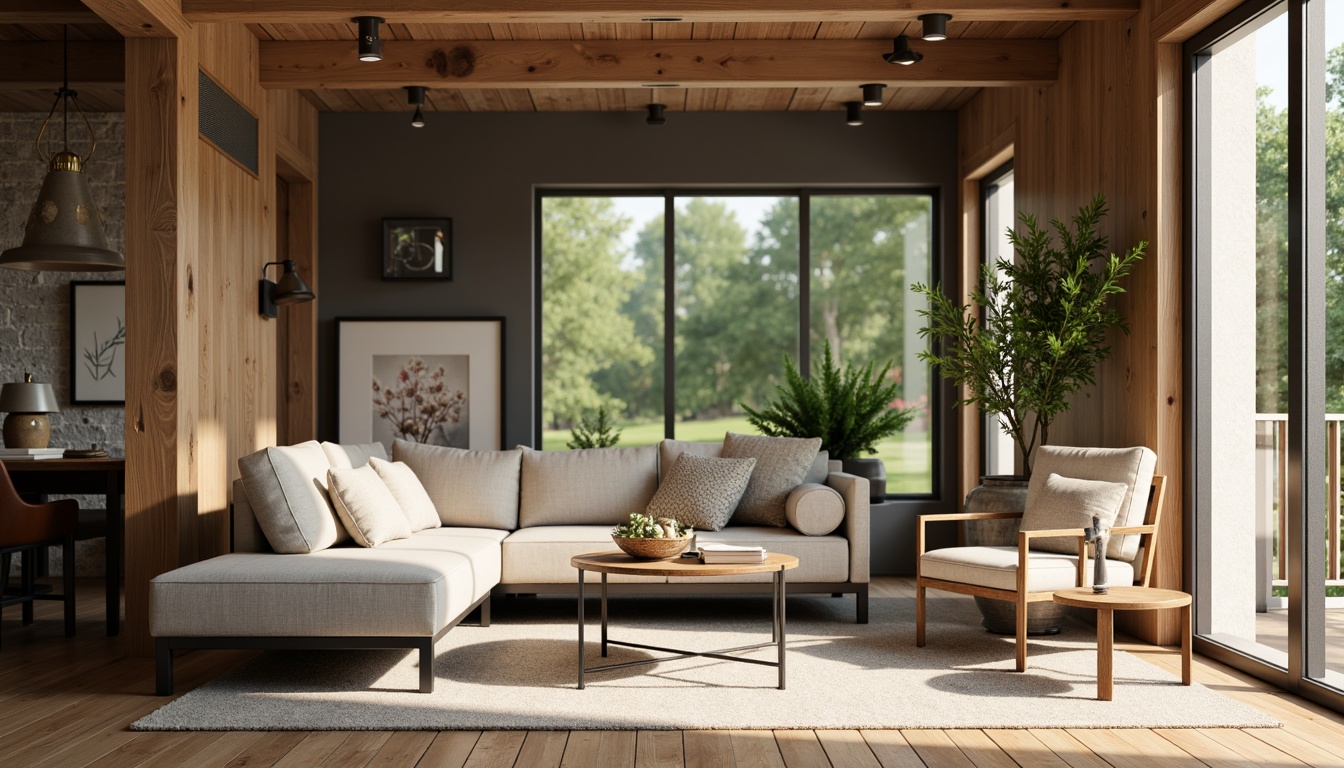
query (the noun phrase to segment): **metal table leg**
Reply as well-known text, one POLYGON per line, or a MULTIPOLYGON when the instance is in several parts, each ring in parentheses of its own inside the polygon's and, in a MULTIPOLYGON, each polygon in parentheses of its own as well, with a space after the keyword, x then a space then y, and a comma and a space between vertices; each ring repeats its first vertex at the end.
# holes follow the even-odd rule
POLYGON ((600 601, 601 627, 601 657, 608 657, 608 574, 604 571, 601 575, 601 597, 600 601))
POLYGON ((778 689, 784 690, 786 685, 785 649, 786 645, 786 618, 785 614, 786 598, 785 576, 783 568, 775 574, 777 607, 776 612, 778 628, 777 643, 778 678, 778 689))
POLYGON ((585 688, 584 676, 585 672, 584 634, 585 614, 585 596, 584 591, 585 573, 583 569, 578 569, 578 683, 577 687, 581 690, 585 688))

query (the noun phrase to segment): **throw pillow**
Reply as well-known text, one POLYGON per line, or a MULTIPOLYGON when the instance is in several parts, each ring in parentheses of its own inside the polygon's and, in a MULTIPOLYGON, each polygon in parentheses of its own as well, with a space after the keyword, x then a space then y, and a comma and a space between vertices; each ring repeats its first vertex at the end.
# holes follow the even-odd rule
POLYGON ((258 523, 275 552, 286 554, 302 554, 323 550, 349 538, 335 514, 327 494, 327 473, 330 468, 327 456, 318 442, 309 441, 293 446, 267 448, 239 459, 238 464, 245 491, 258 523))
POLYGON ((393 459, 408 465, 422 484, 431 499, 444 526, 471 527, 511 530, 518 528, 520 451, 475 451, 395 440, 393 446, 393 459))
POLYGON ((411 468, 403 462, 390 462, 374 456, 369 458, 368 464, 387 487, 405 515, 412 532, 440 527, 441 523, 435 506, 424 487, 411 468))
MULTIPOLYGON (((1021 530, 1082 529, 1091 526, 1093 515, 1098 514, 1108 523, 1113 523, 1128 492, 1128 486, 1124 483, 1069 478, 1050 473, 1026 509, 1021 522, 1021 530)), ((1032 550, 1077 555, 1078 539, 1069 537, 1053 537, 1032 540, 1032 550)))
POLYGON ((369 466, 349 469, 334 468, 328 471, 328 481, 334 507, 353 539, 362 547, 374 547, 391 540, 408 538, 411 534, 409 522, 392 494, 376 472, 369 466))
POLYGON ((682 453, 668 470, 646 510, 647 515, 654 518, 672 518, 697 530, 718 531, 726 525, 749 483, 756 461, 752 459, 711 458, 682 453))
POLYGON ((820 450, 805 475, 803 483, 825 485, 830 474, 829 463, 829 452, 825 450, 820 450))
POLYGON ((366 465, 371 457, 387 460, 388 456, 385 446, 380 442, 361 444, 341 444, 329 442, 322 442, 322 449, 326 454, 331 467, 336 468, 354 468, 366 465))
POLYGON ((682 441, 671 439, 665 439, 659 445, 659 482, 665 477, 680 455, 687 453, 697 456, 715 458, 720 457, 722 449, 722 442, 710 442, 682 441))
POLYGON ((787 495, 801 483, 817 457, 821 442, 820 438, 799 438, 741 435, 729 432, 725 438, 722 454, 723 458, 756 458, 756 467, 746 490, 732 518, 734 525, 764 525, 783 527, 788 525, 785 508, 787 495))
POLYGON ((840 525, 844 518, 845 508, 843 498, 839 492, 825 485, 812 483, 806 483, 799 486, 788 495, 786 502, 786 517, 790 525, 804 535, 819 536, 830 534, 840 525))

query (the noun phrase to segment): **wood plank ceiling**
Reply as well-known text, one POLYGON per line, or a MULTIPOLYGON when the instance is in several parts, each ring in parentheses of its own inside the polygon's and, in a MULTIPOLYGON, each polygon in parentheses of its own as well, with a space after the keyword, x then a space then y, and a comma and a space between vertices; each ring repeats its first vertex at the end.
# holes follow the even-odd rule
MULTIPOLYGON (((653 100, 666 105, 670 111, 837 111, 859 96, 856 88, 695 88, 639 89, 556 88, 506 89, 463 88, 429 90, 426 111, 637 111, 653 100)), ((461 24, 393 23, 384 24, 381 35, 388 46, 399 40, 623 40, 706 39, 729 40, 891 39, 902 34, 918 37, 919 22, 809 22, 535 23, 461 24)), ((1073 22, 1064 21, 955 21, 948 24, 948 38, 1019 39, 1057 39, 1073 22)), ((407 111, 406 95, 401 89, 322 89, 303 92, 322 111, 407 111)), ((886 88, 883 110, 956 110, 968 101, 978 89, 961 87, 886 88)), ((357 30, 355 24, 248 24, 259 40, 337 40, 354 42, 357 30)), ((0 111, 44 111, 51 107, 56 83, 49 89, 0 90, 0 111)), ((61 40, 60 24, 0 24, 0 45, 4 41, 61 40)), ((80 103, 89 111, 120 111, 124 105, 124 87, 80 87, 80 103)), ((119 40, 114 28, 102 24, 70 24, 70 40, 119 40)), ((916 47, 938 45, 915 40, 916 47)))

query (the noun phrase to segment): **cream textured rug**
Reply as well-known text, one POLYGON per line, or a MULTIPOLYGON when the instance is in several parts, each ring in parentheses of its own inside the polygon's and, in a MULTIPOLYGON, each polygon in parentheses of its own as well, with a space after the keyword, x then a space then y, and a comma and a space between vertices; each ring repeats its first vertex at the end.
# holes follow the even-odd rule
MULTIPOLYGON (((1087 624, 1070 624, 1060 636, 1031 640, 1028 673, 1014 673, 1012 640, 984 632, 973 604, 961 599, 931 601, 927 647, 914 647, 913 599, 874 599, 870 625, 853 624, 853 598, 791 597, 788 608, 787 690, 777 690, 774 668, 696 658, 590 675, 586 690, 575 690, 576 634, 573 598, 497 599, 492 627, 458 626, 439 643, 434 694, 417 694, 416 654, 387 651, 270 652, 162 707, 133 725, 136 730, 333 730, 580 729, 1262 727, 1279 725, 1273 718, 1197 684, 1187 688, 1169 673, 1126 653, 1116 652, 1114 702, 1095 701, 1095 634, 1087 624)), ((770 608, 767 598, 612 598, 611 638, 662 646, 708 650, 769 640, 770 608)), ((608 660, 597 656, 597 604, 590 604, 588 665, 648 658, 647 652, 613 647, 608 660)), ((772 649, 752 652, 771 659, 772 649)))

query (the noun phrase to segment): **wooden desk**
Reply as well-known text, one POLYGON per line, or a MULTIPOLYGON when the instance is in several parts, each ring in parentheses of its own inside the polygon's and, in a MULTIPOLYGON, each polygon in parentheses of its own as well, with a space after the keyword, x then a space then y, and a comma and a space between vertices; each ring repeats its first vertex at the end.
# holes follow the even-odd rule
POLYGON ((102 459, 55 459, 2 462, 18 493, 42 497, 53 495, 104 495, 106 499, 106 538, 105 561, 106 599, 106 629, 108 637, 120 634, 121 580, 124 556, 124 513, 122 498, 125 488, 125 460, 121 458, 102 459))

